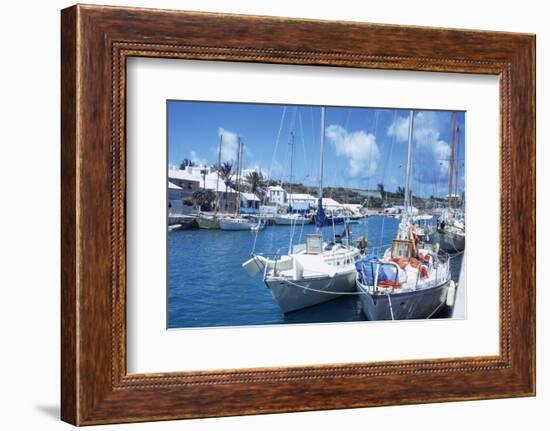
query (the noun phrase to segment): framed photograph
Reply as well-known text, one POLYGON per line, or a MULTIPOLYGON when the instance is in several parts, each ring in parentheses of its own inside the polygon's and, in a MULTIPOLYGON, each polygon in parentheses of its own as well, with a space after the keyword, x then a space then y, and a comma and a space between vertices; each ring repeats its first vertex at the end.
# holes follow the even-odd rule
POLYGON ((62 185, 62 420, 81 425, 527 396, 535 395, 535 39, 534 35, 204 13, 77 5, 62 11, 62 185))

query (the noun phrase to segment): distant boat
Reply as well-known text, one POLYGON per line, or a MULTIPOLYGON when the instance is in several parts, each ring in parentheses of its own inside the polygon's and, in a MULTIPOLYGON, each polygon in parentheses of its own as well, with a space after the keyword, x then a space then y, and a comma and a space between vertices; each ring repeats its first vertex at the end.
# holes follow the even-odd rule
POLYGON ((221 230, 237 231, 248 230, 259 230, 264 228, 265 224, 262 220, 244 217, 237 216, 235 217, 226 217, 219 220, 219 225, 221 230))
POLYGON ((409 136, 404 210, 401 214, 400 221, 396 238, 382 256, 367 256, 356 263, 357 275, 356 283, 362 305, 362 309, 368 320, 426 319, 431 317, 445 306, 450 287, 454 290, 454 283, 451 279, 449 255, 438 253, 438 247, 421 242, 427 232, 411 222, 410 205, 410 183, 412 176, 412 139, 414 118, 411 110, 409 116, 409 136))
POLYGON ((419 214, 411 218, 415 221, 424 221, 431 220, 433 219, 433 215, 429 214, 419 214))
POLYGON ((449 182, 448 207, 437 220, 437 224, 435 229, 430 235, 431 243, 439 243, 441 249, 449 253, 459 253, 465 250, 465 230, 464 213, 457 208, 458 186, 458 176, 459 157, 456 158, 456 167, 455 164, 455 132, 458 138, 457 152, 460 148, 460 129, 456 127, 456 113, 453 113, 453 120, 451 152, 451 159, 449 165, 449 182), (455 192, 453 196, 453 168, 455 176, 455 192))
POLYGON ((200 229, 205 229, 209 230, 220 229, 220 219, 218 216, 218 209, 220 206, 219 198, 220 196, 220 192, 219 187, 220 177, 219 173, 221 164, 221 159, 223 140, 223 134, 220 134, 220 139, 218 149, 218 162, 216 168, 216 175, 217 173, 216 182, 216 199, 215 210, 214 214, 210 214, 200 213, 196 219, 196 222, 200 229))
MULTIPOLYGON (((332 214, 328 215, 324 214, 322 220, 322 226, 325 226, 340 225, 345 223, 347 219, 345 216, 338 215, 332 214)), ((316 224, 319 225, 320 222, 316 214, 314 218, 316 224)))
POLYGON ((200 229, 220 229, 220 218, 215 215, 210 215, 200 214, 196 219, 196 221, 200 229))
POLYGON ((440 245, 441 249, 449 253, 459 253, 465 250, 465 228, 464 223, 458 215, 449 214, 447 211, 443 213, 433 231, 430 235, 430 239, 433 244, 437 243, 440 245))
POLYGON ((242 174, 242 161, 243 145, 239 136, 238 141, 238 160, 236 186, 237 190, 236 201, 236 213, 232 216, 227 216, 219 219, 219 227, 221 230, 232 231, 247 231, 264 229, 265 224, 261 219, 249 216, 240 215, 240 178, 242 174))
POLYGON ((185 230, 195 228, 197 227, 196 217, 187 215, 178 215, 180 216, 168 215, 168 231, 179 230, 185 230))
POLYGON ((311 218, 305 215, 289 213, 290 214, 279 214, 274 216, 274 220, 275 224, 279 225, 310 224, 311 222, 311 218))
POLYGON ((244 268, 251 277, 259 272, 263 273, 263 280, 277 302, 281 310, 286 313, 312 306, 337 298, 341 293, 352 293, 355 289, 355 263, 360 257, 360 250, 350 245, 351 241, 349 228, 345 245, 339 236, 335 236, 331 243, 323 241, 321 227, 325 225, 324 214, 322 203, 322 185, 325 107, 321 107, 320 177, 318 207, 316 220, 318 229, 317 233, 306 235, 306 243, 294 246, 289 245, 288 254, 261 255, 253 254, 251 259, 243 263, 244 268))

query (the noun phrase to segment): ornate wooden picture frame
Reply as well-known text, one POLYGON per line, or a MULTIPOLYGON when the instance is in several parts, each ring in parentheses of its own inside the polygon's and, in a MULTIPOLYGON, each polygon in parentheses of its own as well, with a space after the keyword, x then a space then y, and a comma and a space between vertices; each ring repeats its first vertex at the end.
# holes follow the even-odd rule
POLYGON ((62 237, 61 414, 63 421, 80 425, 360 407, 525 396, 535 395, 535 39, 534 35, 340 22, 78 5, 62 11, 61 42, 62 57, 61 95, 62 237), (322 65, 376 69, 471 73, 498 75, 500 84, 500 354, 494 356, 237 370, 143 374, 126 373, 126 262, 125 258, 126 60, 131 56, 302 65, 322 65))

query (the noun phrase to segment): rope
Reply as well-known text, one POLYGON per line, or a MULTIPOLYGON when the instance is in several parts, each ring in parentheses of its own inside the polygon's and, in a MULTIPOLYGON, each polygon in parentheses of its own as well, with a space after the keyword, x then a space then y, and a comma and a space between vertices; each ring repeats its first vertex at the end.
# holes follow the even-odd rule
POLYGON ((389 291, 387 294, 389 305, 391 317, 392 322, 394 320, 395 320, 393 311, 391 299, 389 291))
POLYGON ((331 212, 332 223, 333 233, 333 241, 336 242, 335 224, 334 217, 334 212, 331 212))
POLYGON ((272 179, 271 177, 273 166, 274 161, 276 153, 279 143, 279 141, 283 126, 285 116, 287 107, 285 105, 284 107, 279 128, 277 136, 275 145, 272 156, 270 168, 268 174, 268 179, 272 179))
POLYGON ((335 295, 369 295, 365 292, 360 291, 352 292, 341 292, 327 291, 315 289, 307 286, 303 286, 281 277, 273 277, 272 279, 277 281, 284 282, 288 284, 302 289, 311 291, 319 293, 323 293, 335 295))

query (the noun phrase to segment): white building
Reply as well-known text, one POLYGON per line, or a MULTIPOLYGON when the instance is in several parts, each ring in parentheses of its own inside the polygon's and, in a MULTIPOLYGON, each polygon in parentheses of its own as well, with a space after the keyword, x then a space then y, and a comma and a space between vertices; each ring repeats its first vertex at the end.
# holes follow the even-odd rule
POLYGON ((290 205, 295 204, 300 204, 307 203, 311 209, 316 208, 317 202, 317 198, 309 194, 297 193, 291 193, 293 194, 288 194, 288 201, 290 205))
POLYGON ((223 180, 219 178, 217 172, 210 167, 200 166, 188 167, 184 170, 178 169, 169 169, 168 176, 169 181, 185 189, 185 184, 195 183, 190 193, 200 188, 208 189, 213 191, 217 194, 220 207, 219 210, 223 211, 232 212, 236 209, 237 198, 236 191, 230 186, 226 186, 223 180))
POLYGON ((241 192, 240 195, 240 212, 244 214, 254 214, 259 213, 260 199, 256 195, 251 193, 241 192))
MULTIPOLYGON (((393 215, 399 215, 403 212, 404 208, 405 207, 401 205, 397 205, 395 206, 389 207, 384 209, 383 212, 384 214, 393 215)), ((417 207, 411 206, 409 212, 412 215, 418 215, 419 211, 417 207)))
POLYGON ((168 211, 169 215, 179 215, 184 213, 183 196, 183 192, 182 194, 183 189, 179 186, 171 182, 168 182, 168 211))
POLYGON ((337 201, 331 198, 323 198, 323 208, 327 211, 335 211, 340 210, 344 208, 344 206, 337 201))
POLYGON ((282 206, 286 206, 288 203, 288 195, 286 191, 280 186, 271 186, 267 188, 266 196, 268 203, 276 204, 282 206))
POLYGON ((347 210, 353 214, 360 215, 361 215, 363 207, 359 204, 342 204, 343 208, 347 210))

